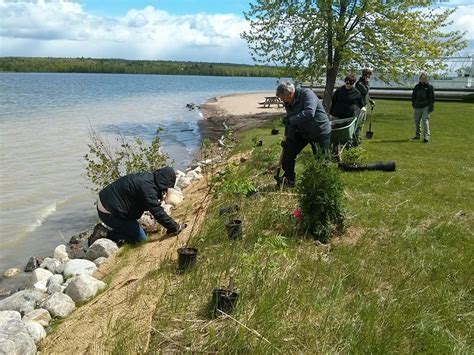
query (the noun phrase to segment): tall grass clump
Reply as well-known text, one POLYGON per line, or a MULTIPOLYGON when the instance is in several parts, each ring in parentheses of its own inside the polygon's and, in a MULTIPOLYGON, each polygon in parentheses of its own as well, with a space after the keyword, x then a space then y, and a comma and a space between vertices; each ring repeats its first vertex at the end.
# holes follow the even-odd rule
POLYGON ((306 232, 322 242, 327 242, 331 235, 332 225, 336 224, 341 225, 343 221, 343 210, 342 205, 343 192, 342 185, 337 168, 329 161, 322 156, 314 157, 306 157, 303 170, 300 181, 298 181, 299 205, 303 217, 302 226, 306 232))

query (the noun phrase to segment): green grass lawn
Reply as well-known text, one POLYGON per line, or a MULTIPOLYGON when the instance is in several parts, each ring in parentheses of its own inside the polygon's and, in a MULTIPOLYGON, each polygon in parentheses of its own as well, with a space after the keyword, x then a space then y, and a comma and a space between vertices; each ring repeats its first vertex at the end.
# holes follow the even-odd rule
MULTIPOLYGON (((234 152, 245 151, 252 147, 256 138, 263 141, 263 146, 255 148, 249 160, 235 167, 229 166, 201 231, 189 244, 200 249, 197 267, 182 275, 177 275, 175 261, 169 261, 149 274, 165 285, 165 293, 155 314, 150 352, 168 351, 191 352, 252 353, 474 353, 473 331, 474 241, 473 237, 474 155, 472 148, 474 125, 474 104, 437 103, 431 121, 431 140, 429 144, 409 141, 414 134, 411 105, 405 101, 378 100, 373 119, 374 139, 361 142, 369 161, 396 161, 397 172, 372 172, 342 173, 347 232, 341 237, 335 237, 330 245, 321 245, 299 233, 291 211, 298 205, 295 194, 277 193, 269 187, 273 184, 273 168, 278 160, 280 136, 270 136, 270 127, 245 132, 234 152), (213 287, 227 286, 231 278, 241 299, 231 316, 209 317, 209 303, 213 287), (239 204, 241 210, 236 216, 243 220, 244 236, 239 242, 227 239, 224 223, 230 216, 219 217, 218 208, 231 203, 239 204), (244 192, 256 186, 262 193, 255 197, 245 197, 244 192)), ((302 169, 302 159, 298 158, 297 168, 302 169)), ((301 155, 310 155, 308 148, 301 155)))

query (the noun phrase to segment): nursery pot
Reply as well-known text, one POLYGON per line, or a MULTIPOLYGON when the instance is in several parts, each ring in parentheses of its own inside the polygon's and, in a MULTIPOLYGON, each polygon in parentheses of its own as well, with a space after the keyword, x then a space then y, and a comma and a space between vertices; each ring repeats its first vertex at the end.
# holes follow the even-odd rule
POLYGON ((277 129, 272 129, 271 131, 271 135, 278 135, 279 134, 279 130, 277 129))
POLYGON ((212 293, 212 308, 216 316, 221 315, 221 312, 227 313, 227 314, 232 312, 239 298, 239 294, 238 293, 228 289, 215 288, 212 293))
POLYGON ((178 249, 178 270, 179 272, 183 272, 195 266, 197 257, 198 250, 195 248, 191 248, 183 247, 178 249))
POLYGON ((225 225, 229 239, 241 239, 242 237, 242 221, 238 219, 235 219, 230 221, 225 225))

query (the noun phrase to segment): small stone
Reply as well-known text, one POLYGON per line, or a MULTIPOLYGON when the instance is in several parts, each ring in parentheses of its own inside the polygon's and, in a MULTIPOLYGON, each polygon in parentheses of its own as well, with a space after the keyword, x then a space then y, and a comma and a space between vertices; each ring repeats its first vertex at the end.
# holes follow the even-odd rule
POLYGON ((43 292, 46 292, 47 290, 46 283, 47 285, 47 280, 42 280, 44 281, 39 281, 34 284, 33 287, 35 289, 39 290, 43 292))
POLYGON ((86 252, 86 259, 90 260, 94 260, 100 257, 105 257, 107 258, 116 253, 119 249, 117 245, 113 240, 102 238, 95 241, 86 252))
POLYGON ((22 317, 23 322, 32 321, 33 321, 45 327, 48 326, 48 325, 51 320, 51 316, 47 310, 42 308, 40 308, 32 311, 26 314, 22 317))
POLYGON ((11 268, 9 269, 8 269, 4 272, 3 277, 7 278, 11 278, 16 276, 16 275, 20 274, 21 270, 17 268, 11 268))
POLYGON ((54 251, 53 258, 63 263, 69 260, 69 258, 66 247, 65 245, 60 245, 56 247, 54 251))
POLYGON ((35 343, 37 343, 42 339, 46 337, 46 332, 43 327, 43 326, 35 322, 31 321, 24 322, 27 331, 35 343))

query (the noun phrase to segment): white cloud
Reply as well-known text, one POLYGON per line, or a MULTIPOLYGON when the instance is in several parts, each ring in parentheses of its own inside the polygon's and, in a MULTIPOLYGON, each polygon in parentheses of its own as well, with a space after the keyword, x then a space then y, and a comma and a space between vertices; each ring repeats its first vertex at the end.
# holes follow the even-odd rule
POLYGON ((1 56, 50 56, 73 57, 77 56, 92 57, 115 57, 131 59, 148 59, 214 61, 245 63, 252 63, 246 44, 240 37, 240 33, 248 27, 247 23, 244 19, 232 14, 209 15, 204 13, 182 16, 175 16, 150 6, 140 10, 132 9, 124 17, 98 17, 85 12, 80 4, 68 1, 23 1, 13 2, 0 0, 0 21, 2 25, 0 29, 1 56))

